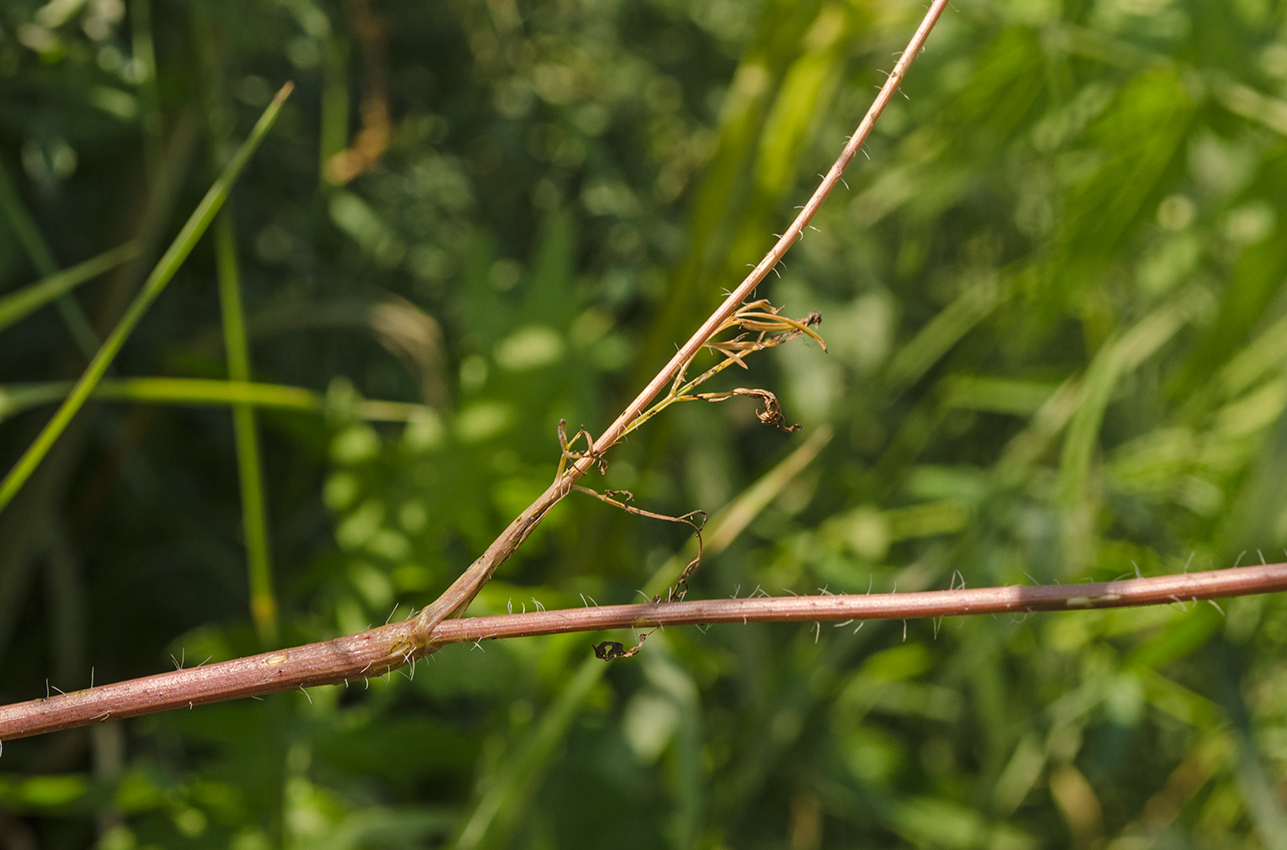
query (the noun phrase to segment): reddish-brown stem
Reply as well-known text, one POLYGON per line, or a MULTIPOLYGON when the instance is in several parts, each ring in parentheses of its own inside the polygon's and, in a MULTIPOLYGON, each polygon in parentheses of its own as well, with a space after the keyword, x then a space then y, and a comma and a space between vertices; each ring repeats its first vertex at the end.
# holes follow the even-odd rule
MULTIPOLYGON (((795 219, 765 256, 712 314, 599 438, 594 445, 595 452, 600 454, 615 444, 633 420, 639 416, 655 396, 673 380, 683 366, 692 359, 768 275, 802 234, 822 204, 842 180, 842 175, 860 150, 921 49, 949 0, 934 0, 909 43, 869 109, 839 156, 795 219)), ((577 464, 583 474, 592 465, 588 458, 577 464)))
MULTIPOLYGON (((435 632, 434 649, 443 644, 551 634, 693 624, 903 619, 1097 609, 1165 604, 1187 607, 1190 603, 1287 590, 1287 563, 1119 581, 1050 586, 1018 586, 879 594, 770 597, 578 608, 451 620, 441 624, 435 632)), ((408 651, 413 621, 406 621, 331 641, 152 676, 0 707, 0 742, 115 719, 326 684, 347 684, 402 667, 424 653, 408 651)))
POLYGON ((435 637, 445 644, 584 631, 727 623, 916 619, 987 614, 1068 611, 1173 604, 1185 607, 1194 602, 1287 590, 1287 563, 1119 581, 1047 586, 1013 586, 881 594, 843 594, 703 600, 579 608, 471 618, 444 623, 435 637))

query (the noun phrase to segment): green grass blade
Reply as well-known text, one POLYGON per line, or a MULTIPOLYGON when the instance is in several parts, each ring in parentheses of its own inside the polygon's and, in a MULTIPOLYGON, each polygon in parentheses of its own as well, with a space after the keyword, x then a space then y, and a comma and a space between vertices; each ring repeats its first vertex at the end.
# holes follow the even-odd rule
POLYGON ((1071 505, 1081 497, 1107 408, 1119 378, 1135 369, 1164 345, 1198 312, 1205 296, 1199 290, 1191 290, 1171 299, 1161 307, 1146 316, 1122 335, 1108 343, 1095 355, 1086 373, 1084 399, 1070 422, 1062 453, 1059 475, 1059 494, 1063 505, 1071 505))
MULTIPOLYGON (((38 273, 45 279, 58 273, 58 266, 51 250, 43 238, 35 222, 23 203, 6 169, 0 162, 0 211, 13 229, 26 254, 38 273)), ((63 320, 74 340, 87 357, 92 355, 100 342, 80 303, 63 291, 56 296, 56 303, 63 320)))
POLYGON ((83 405, 147 310, 179 268, 224 202, 233 183, 275 120, 293 86, 288 83, 280 91, 258 121, 247 140, 243 143, 155 267, 115 328, 104 342, 67 399, 0 484, 0 511, 8 505, 83 405))
MULTIPOLYGON (((266 645, 274 641, 277 630, 277 602, 275 596, 260 448, 254 408, 246 403, 235 403, 232 409, 235 445, 238 463, 252 618, 261 641, 266 645)), ((219 216, 215 226, 217 272, 228 374, 232 381, 248 382, 250 370, 246 325, 241 296, 240 277, 231 207, 219 216)))
POLYGON ((163 162, 162 116, 157 71, 155 40, 150 0, 133 0, 129 5, 129 18, 131 25, 131 45, 134 61, 138 66, 138 88, 140 104, 139 116, 143 139, 144 162, 150 188, 154 189, 162 178, 163 162))
POLYGON ((46 304, 61 297, 71 290, 117 266, 138 256, 140 246, 132 241, 83 262, 69 269, 51 274, 32 284, 0 297, 0 333, 46 304))
MULTIPOLYGON (((306 389, 283 385, 204 379, 172 378, 133 378, 101 381, 90 394, 97 400, 168 404, 182 406, 214 406, 235 405, 316 413, 324 413, 326 406, 325 396, 306 389)), ((72 381, 60 381, 0 386, 0 422, 26 410, 63 401, 75 386, 72 381)), ((369 421, 408 422, 433 410, 420 404, 374 400, 358 400, 353 411, 358 417, 369 421)))
MULTIPOLYGON (((219 380, 172 378, 134 378, 101 381, 90 394, 97 400, 124 401, 192 406, 230 405, 237 404, 320 413, 324 407, 324 397, 305 389, 287 386, 231 382, 219 380)), ((0 387, 0 421, 32 408, 65 400, 76 384, 68 381, 13 385, 0 387)))
POLYGON ((545 713, 532 734, 526 737, 502 778, 485 793, 463 827, 456 845, 457 850, 468 850, 500 843, 488 839, 498 829, 511 835, 520 814, 525 811, 537 781, 548 765, 584 703, 607 670, 607 665, 595 658, 586 658, 545 713))
POLYGON ((915 383, 957 343, 1011 295, 1012 288, 1007 281, 981 280, 970 285, 951 303, 926 324, 891 360, 886 370, 886 381, 889 386, 899 391, 915 383))
POLYGON ((57 270, 57 263, 49 247, 42 237, 36 224, 22 203, 6 168, 0 162, 0 209, 13 230, 29 259, 42 276, 53 275, 57 270))

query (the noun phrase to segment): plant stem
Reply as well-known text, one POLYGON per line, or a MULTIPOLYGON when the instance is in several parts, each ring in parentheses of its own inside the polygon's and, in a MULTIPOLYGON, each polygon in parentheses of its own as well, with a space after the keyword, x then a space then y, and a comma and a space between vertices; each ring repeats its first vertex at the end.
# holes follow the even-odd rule
POLYGON ((446 644, 586 631, 700 624, 766 622, 841 622, 851 620, 904 619, 1100 609, 1188 603, 1287 590, 1287 562, 1119 581, 1049 586, 1014 586, 901 593, 745 598, 563 609, 452 620, 438 625, 431 647, 414 647, 416 623, 414 619, 315 644, 192 668, 0 707, 0 742, 94 723, 232 699, 353 681, 397 670, 446 644))
POLYGON ((426 644, 433 639, 434 628, 447 618, 460 615, 502 562, 523 542, 550 509, 569 492, 572 484, 592 469, 599 458, 622 437, 658 393, 665 389, 738 309, 797 240, 836 185, 842 183, 842 175, 862 147, 890 99, 894 96, 949 0, 934 0, 877 96, 843 150, 799 214, 765 256, 594 443, 592 449, 565 471, 532 505, 516 518, 483 554, 445 592, 418 616, 417 641, 426 644))
POLYGON ((1173 604, 1184 606, 1201 601, 1287 590, 1287 563, 1108 582, 1094 582, 1065 585, 1013 586, 881 594, 839 594, 699 600, 668 603, 636 604, 541 611, 463 619, 442 624, 435 635, 435 643, 473 643, 478 641, 582 631, 759 622, 822 622, 928 618, 1086 610, 1173 604))

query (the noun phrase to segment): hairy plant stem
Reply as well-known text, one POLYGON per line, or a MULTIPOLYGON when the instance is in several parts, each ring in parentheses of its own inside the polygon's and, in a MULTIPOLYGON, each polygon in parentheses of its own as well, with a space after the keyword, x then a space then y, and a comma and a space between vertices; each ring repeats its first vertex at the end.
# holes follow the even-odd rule
POLYGON ((1050 586, 1015 586, 902 593, 743 598, 577 608, 450 620, 437 626, 431 648, 412 648, 417 622, 413 619, 320 643, 201 666, 0 707, 0 742, 104 721, 320 685, 342 684, 392 672, 449 643, 475 643, 487 640, 575 632, 663 626, 761 622, 834 622, 1084 610, 1168 604, 1187 608, 1190 603, 1287 590, 1287 563, 1116 581, 1050 586))

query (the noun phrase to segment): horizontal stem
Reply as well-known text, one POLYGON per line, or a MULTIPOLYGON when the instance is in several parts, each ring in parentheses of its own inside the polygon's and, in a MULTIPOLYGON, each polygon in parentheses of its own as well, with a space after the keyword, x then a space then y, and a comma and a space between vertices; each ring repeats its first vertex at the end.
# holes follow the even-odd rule
POLYGON ((1084 610, 1174 604, 1287 590, 1287 563, 1120 581, 1047 586, 1013 586, 881 594, 838 594, 724 599, 577 608, 471 618, 443 622, 435 633, 435 641, 445 644, 573 632, 666 626, 766 622, 805 622, 937 618, 951 616, 1084 610))
POLYGON ((0 742, 115 719, 326 684, 339 684, 384 674, 411 663, 442 644, 550 634, 693 624, 904 619, 1049 611, 1073 611, 1194 602, 1287 590, 1287 563, 1119 581, 1050 586, 1017 586, 880 594, 770 597, 578 608, 450 620, 440 623, 428 648, 420 639, 413 619, 329 641, 142 678, 0 707, 0 742))

